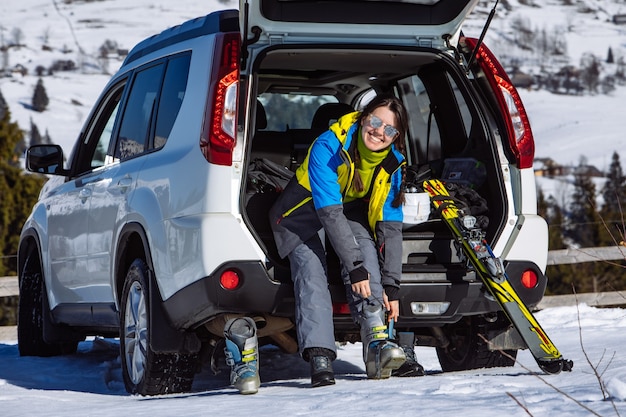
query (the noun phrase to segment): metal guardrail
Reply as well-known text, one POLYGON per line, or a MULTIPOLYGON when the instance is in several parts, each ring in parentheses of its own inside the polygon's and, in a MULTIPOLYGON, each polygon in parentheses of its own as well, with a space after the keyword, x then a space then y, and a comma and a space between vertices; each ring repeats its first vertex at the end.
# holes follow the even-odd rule
POLYGON ((548 252, 548 258, 547 265, 573 264, 589 262, 615 260, 626 260, 626 247, 622 245, 617 246, 603 247, 594 247, 573 249, 553 250, 548 252))
POLYGON ((19 295, 19 290, 17 277, 0 277, 0 297, 4 297, 17 296, 19 295))

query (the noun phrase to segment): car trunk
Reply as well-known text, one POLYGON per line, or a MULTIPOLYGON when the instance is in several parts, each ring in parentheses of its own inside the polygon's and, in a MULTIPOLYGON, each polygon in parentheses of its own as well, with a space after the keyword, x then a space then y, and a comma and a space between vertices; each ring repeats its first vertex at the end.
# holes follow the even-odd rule
MULTIPOLYGON (((490 240, 496 239, 505 217, 504 185, 493 135, 493 124, 467 78, 451 55, 437 49, 414 46, 390 47, 373 47, 360 44, 323 44, 289 45, 280 44, 262 49, 251 64, 253 69, 247 79, 250 96, 248 103, 251 123, 246 144, 248 166, 260 158, 270 160, 290 171, 295 171, 305 156, 310 143, 338 117, 351 109, 358 110, 373 93, 392 92, 402 99, 409 113, 409 131, 406 138, 408 173, 430 172, 430 176, 468 184, 487 201, 489 224, 486 228, 490 240), (322 123, 312 120, 309 126, 295 128, 288 122, 276 123, 277 120, 289 120, 286 115, 301 107, 302 101, 316 106, 329 101, 326 120, 322 123), (280 106, 265 98, 268 94, 286 97, 280 106)), ((431 213, 430 218, 417 224, 406 224, 404 228, 403 281, 416 282, 446 282, 475 279, 458 257, 448 230, 435 213, 431 213)), ((280 192, 280 186, 260 187, 248 174, 245 201, 247 220, 267 254, 268 264, 276 279, 289 282, 288 263, 278 257, 267 217, 269 209, 280 192)), ((332 282, 340 284, 339 264, 330 252, 329 275, 332 282)))

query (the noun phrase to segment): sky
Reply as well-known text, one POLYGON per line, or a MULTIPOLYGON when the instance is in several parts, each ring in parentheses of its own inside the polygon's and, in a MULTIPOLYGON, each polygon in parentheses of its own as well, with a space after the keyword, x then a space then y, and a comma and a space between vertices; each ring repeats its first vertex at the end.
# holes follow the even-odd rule
MULTIPOLYGON (((548 415, 586 416, 595 414, 605 416, 626 416, 626 309, 599 309, 583 306, 546 309, 537 314, 539 321, 565 357, 576 362, 572 372, 548 376, 534 374, 539 370, 527 351, 520 352, 515 367, 450 373, 442 373, 433 348, 416 348, 418 358, 428 372, 421 378, 394 378, 383 381, 369 381, 365 377, 360 344, 342 346, 335 366, 337 385, 309 390, 309 366, 295 355, 287 355, 271 347, 262 348, 261 357, 261 391, 255 396, 242 397, 229 387, 225 369, 215 377, 206 369, 197 375, 192 393, 150 398, 127 395, 122 382, 117 339, 92 339, 82 342, 76 355, 53 358, 20 358, 15 339, 0 340, 0 413, 3 417, 43 415, 70 417, 125 415, 173 416, 240 415, 271 416, 362 415, 377 414, 412 416, 426 413, 441 416, 463 415, 469 417, 548 415), (594 370, 600 374, 601 386, 594 370)), ((237 8, 236 2, 209 0, 132 0, 111 0, 67 5, 62 1, 42 0, 0 1, 0 33, 5 40, 12 36, 16 27, 22 30, 24 47, 10 52, 9 64, 26 63, 31 75, 0 78, 0 90, 8 102, 14 120, 27 130, 31 119, 69 154, 83 122, 110 76, 98 72, 95 59, 99 46, 109 38, 128 50, 140 40, 169 26, 220 8, 237 8), (37 78, 33 69, 38 65, 49 66, 54 59, 76 58, 78 48, 86 52, 86 73, 58 73, 43 80, 51 101, 48 111, 39 114, 28 109, 37 78), (52 52, 40 50, 45 37, 54 48, 52 52), (65 55, 60 50, 74 50, 65 55)), ((538 91, 520 90, 533 127, 537 157, 550 157, 563 164, 578 164, 581 154, 600 169, 606 169, 615 150, 625 159, 626 121, 623 108, 626 101, 626 87, 620 87, 611 95, 560 96, 538 91)), ((602 56, 610 45, 617 55, 626 55, 626 27, 610 26, 606 21, 611 12, 626 12, 626 5, 609 2, 581 1, 606 8, 581 24, 584 14, 561 13, 554 0, 545 0, 540 7, 519 8, 509 13, 530 17, 537 28, 575 21, 577 30, 566 32, 572 63, 590 49, 602 56)), ((499 48, 500 39, 510 33, 505 19, 496 17, 486 42, 499 48)), ((562 179, 539 184, 554 194, 563 193, 562 179)), ((478 37, 482 16, 468 23, 467 34, 478 37)), ((109 62, 109 71, 113 73, 120 62, 109 62)))

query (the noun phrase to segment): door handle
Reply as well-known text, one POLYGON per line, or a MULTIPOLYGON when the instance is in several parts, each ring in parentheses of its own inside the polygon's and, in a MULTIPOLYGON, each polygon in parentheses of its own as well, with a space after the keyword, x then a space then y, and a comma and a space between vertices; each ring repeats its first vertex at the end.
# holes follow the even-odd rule
POLYGON ((132 184, 132 179, 127 177, 120 179, 117 184, 117 187, 122 190, 122 192, 126 191, 132 184))
POLYGON ((84 203, 87 199, 91 197, 92 194, 90 189, 88 188, 82 188, 79 193, 78 196, 80 200, 84 203))

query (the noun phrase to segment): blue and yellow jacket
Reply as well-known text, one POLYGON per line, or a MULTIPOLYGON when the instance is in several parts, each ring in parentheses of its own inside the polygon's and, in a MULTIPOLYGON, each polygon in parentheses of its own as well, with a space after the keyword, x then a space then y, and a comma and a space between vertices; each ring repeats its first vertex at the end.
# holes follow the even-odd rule
MULTIPOLYGON (((297 246, 314 236, 323 227, 339 258, 348 271, 358 267, 363 260, 357 244, 343 211, 344 198, 355 172, 354 156, 360 125, 356 123, 359 113, 355 112, 342 117, 315 140, 309 149, 307 156, 294 177, 282 193, 270 211, 270 219, 280 257, 285 257, 297 246)), ((392 202, 400 190, 402 179, 401 166, 406 163, 403 156, 392 143, 391 150, 375 172, 366 200, 368 207, 368 224, 378 248, 384 286, 399 287, 402 261, 402 207, 393 207, 392 202)))

